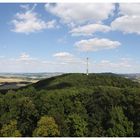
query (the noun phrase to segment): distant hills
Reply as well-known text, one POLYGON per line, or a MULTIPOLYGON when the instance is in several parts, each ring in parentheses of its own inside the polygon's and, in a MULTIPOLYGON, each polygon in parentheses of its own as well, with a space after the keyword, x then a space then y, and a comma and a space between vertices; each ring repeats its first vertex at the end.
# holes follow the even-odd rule
POLYGON ((135 73, 131 74, 120 74, 126 78, 128 78, 134 81, 136 81, 140 83, 140 73, 135 73))
POLYGON ((8 77, 15 78, 13 77, 18 78, 24 78, 38 80, 45 78, 49 78, 50 77, 60 75, 64 73, 57 72, 49 73, 44 72, 42 73, 0 73, 0 77, 6 77, 10 78, 8 77))

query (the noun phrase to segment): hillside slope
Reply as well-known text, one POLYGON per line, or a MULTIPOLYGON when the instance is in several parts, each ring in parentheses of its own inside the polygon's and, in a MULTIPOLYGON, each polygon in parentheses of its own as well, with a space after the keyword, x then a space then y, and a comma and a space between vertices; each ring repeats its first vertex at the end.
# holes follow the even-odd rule
POLYGON ((82 87, 99 86, 109 86, 122 88, 129 87, 139 87, 139 84, 136 82, 131 81, 133 80, 127 79, 125 78, 115 74, 109 73, 91 74, 88 75, 88 76, 85 74, 78 74, 74 73, 76 74, 63 74, 63 75, 50 78, 42 80, 32 85, 34 87, 37 89, 60 89, 74 87, 82 87))

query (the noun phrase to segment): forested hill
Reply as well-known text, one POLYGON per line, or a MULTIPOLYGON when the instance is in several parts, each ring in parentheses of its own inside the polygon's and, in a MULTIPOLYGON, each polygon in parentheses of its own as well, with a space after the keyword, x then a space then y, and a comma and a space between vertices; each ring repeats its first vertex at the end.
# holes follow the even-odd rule
POLYGON ((88 76, 85 74, 80 74, 74 73, 76 74, 65 74, 58 76, 42 80, 32 85, 34 87, 37 89, 61 89, 73 87, 82 87, 99 86, 109 86, 122 88, 129 87, 140 87, 140 84, 129 79, 127 79, 123 77, 116 74, 110 73, 105 73, 93 74, 89 74, 88 76))
POLYGON ((35 137, 86 137, 84 136, 93 137, 140 137, 140 84, 138 83, 114 74, 108 73, 103 74, 89 74, 88 76, 84 74, 65 74, 58 76, 42 80, 36 83, 14 91, 10 90, 5 94, 0 94, 0 137, 17 137, 21 136, 30 137, 34 136, 35 137))

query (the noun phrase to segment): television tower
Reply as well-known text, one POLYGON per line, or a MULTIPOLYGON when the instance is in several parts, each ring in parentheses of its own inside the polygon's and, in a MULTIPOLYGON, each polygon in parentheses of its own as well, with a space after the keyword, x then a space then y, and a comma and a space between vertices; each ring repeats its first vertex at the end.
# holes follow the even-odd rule
POLYGON ((88 57, 86 58, 87 62, 87 68, 86 75, 88 75, 88 62, 89 58, 88 57))

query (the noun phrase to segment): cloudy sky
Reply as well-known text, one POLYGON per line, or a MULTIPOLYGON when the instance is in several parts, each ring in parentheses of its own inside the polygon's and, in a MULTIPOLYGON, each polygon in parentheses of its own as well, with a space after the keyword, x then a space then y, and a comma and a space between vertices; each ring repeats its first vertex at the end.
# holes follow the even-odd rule
POLYGON ((0 3, 0 72, 86 72, 86 57, 89 57, 89 72, 104 72, 127 73, 133 73, 140 72, 140 4, 126 3, 121 4, 115 3, 85 3, 60 3, 52 4, 48 3, 32 4, 19 3, 5 4, 0 3))

